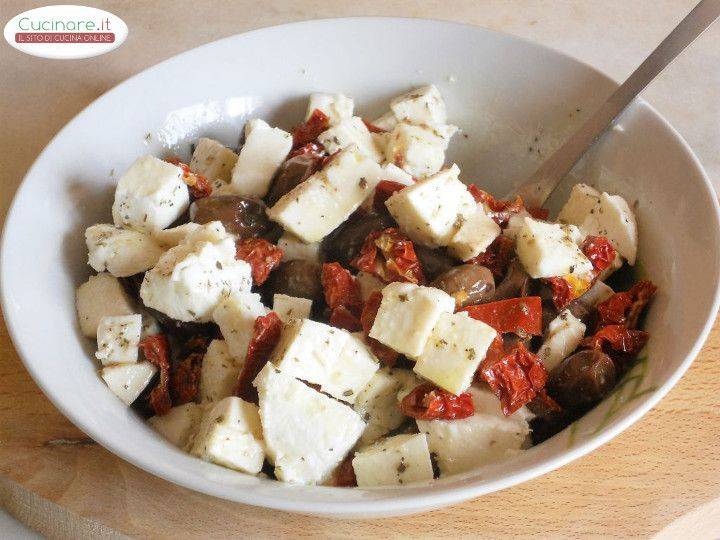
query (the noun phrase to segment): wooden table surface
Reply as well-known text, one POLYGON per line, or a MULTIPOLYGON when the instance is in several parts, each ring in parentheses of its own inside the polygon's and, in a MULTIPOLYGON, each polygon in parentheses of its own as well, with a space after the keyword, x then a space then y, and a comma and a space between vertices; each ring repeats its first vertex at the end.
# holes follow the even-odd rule
MULTIPOLYGON (((720 324, 716 323, 708 342, 686 375, 662 402, 634 426, 592 454, 541 478, 461 505, 416 516, 378 520, 352 521, 306 517, 234 504, 192 492, 152 476, 120 460, 89 439, 60 414, 33 383, 16 354, 3 323, 0 331, 0 502, 16 517, 49 536, 68 538, 115 536, 166 537, 291 536, 354 537, 607 537, 720 538, 720 461, 716 444, 720 430, 720 409, 717 389, 720 378, 720 324)), ((118 51, 95 59, 67 62, 44 60, 22 55, 4 44, 0 46, 0 165, 4 188, 0 194, 0 219, 4 217, 15 189, 32 161, 63 124, 104 91, 138 71, 185 49, 248 29, 308 18, 353 15, 402 15, 458 20, 517 34, 552 46, 595 65, 618 80, 627 75, 694 4, 694 0, 520 1, 516 0, 423 2, 366 0, 339 0, 331 4, 317 0, 298 0, 291 2, 264 1, 136 2, 124 1, 84 2, 111 11, 125 20, 131 30, 128 40, 118 51)), ((716 99, 720 76, 720 28, 714 26, 646 92, 646 97, 677 127, 698 154, 716 186, 720 175, 720 100, 716 99)), ((0 21, 45 2, 6 0, 0 3, 0 21)))

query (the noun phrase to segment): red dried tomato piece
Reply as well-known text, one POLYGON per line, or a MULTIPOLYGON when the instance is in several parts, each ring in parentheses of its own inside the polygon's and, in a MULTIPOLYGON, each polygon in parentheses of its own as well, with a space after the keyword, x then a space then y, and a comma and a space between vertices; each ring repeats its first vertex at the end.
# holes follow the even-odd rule
POLYGON ((171 399, 169 390, 170 374, 169 343, 166 335, 162 334, 148 336, 139 342, 139 347, 147 360, 158 368, 159 372, 159 381, 157 385, 150 393, 149 398, 149 402, 156 415, 160 416, 168 413, 172 407, 171 399))
POLYGON ((190 191, 191 196, 195 199, 203 198, 209 196, 212 192, 212 186, 209 181, 205 176, 192 172, 189 166, 176 157, 172 157, 165 160, 167 162, 180 167, 183 172, 183 180, 188 187, 190 191))
POLYGON ((598 328, 609 325, 625 325, 632 329, 636 327, 640 314, 657 290, 657 287, 648 280, 641 280, 633 285, 629 291, 616 293, 606 300, 598 304, 597 308, 599 315, 598 328))
POLYGON ((345 306, 341 305, 331 311, 329 322, 332 326, 346 330, 350 332, 356 332, 362 330, 362 326, 358 317, 357 317, 348 309, 345 306))
POLYGON ((261 285, 267 280, 272 270, 279 266, 283 255, 282 249, 266 240, 261 238, 247 238, 239 240, 236 244, 236 259, 243 260, 251 265, 253 281, 257 285, 261 285))
POLYGON ((542 302, 540 296, 529 296, 527 297, 513 298, 482 304, 468 306, 460 310, 468 313, 470 317, 483 322, 494 328, 498 333, 514 333, 520 335, 542 335, 542 302))
POLYGON ((525 208, 522 199, 518 196, 513 201, 497 199, 489 193, 479 188, 475 185, 469 185, 468 190, 474 198, 477 203, 481 203, 487 206, 490 211, 489 215, 500 226, 504 226, 512 215, 519 212, 525 208))
POLYGON ((361 327, 366 337, 366 341, 377 358, 386 366, 393 366, 399 357, 399 353, 381 343, 374 339, 369 337, 369 333, 373 325, 382 300, 382 293, 378 291, 374 291, 368 298, 363 307, 360 318, 361 327))
POLYGON ((558 309, 563 309, 573 300, 579 297, 589 289, 594 281, 594 278, 572 274, 568 274, 564 276, 549 278, 542 280, 551 287, 553 302, 558 309))
POLYGON ((329 125, 329 117, 319 109, 315 109, 307 121, 297 126, 292 130, 293 140, 293 150, 313 141, 324 131, 328 129, 329 125))
POLYGON ((547 381, 547 372, 541 360, 527 349, 523 343, 519 342, 501 358, 490 361, 486 358, 481 365, 481 376, 500 400, 504 414, 508 416, 533 399, 545 385, 547 381))
POLYGON ((271 353, 279 341, 282 328, 282 323, 278 315, 273 311, 264 316, 257 317, 254 324, 253 335, 249 343, 246 358, 235 388, 235 395, 249 402, 258 403, 257 391, 252 383, 258 374, 268 361, 271 353))
POLYGON ((333 485, 337 487, 357 487, 357 481, 352 462, 354 455, 352 451, 337 467, 333 475, 333 485))
POLYGON ((549 216, 549 209, 544 208, 540 207, 529 207, 525 209, 534 219, 543 220, 547 220, 549 216))
POLYGON ((406 185, 395 181, 387 180, 381 180, 376 186, 373 198, 373 207, 380 212, 384 211, 385 207, 385 201, 396 192, 408 187, 406 185))
POLYGON ((486 267, 491 270, 495 278, 500 279, 505 275, 510 264, 514 256, 514 248, 515 244, 512 239, 504 235, 499 235, 488 247, 485 252, 468 261, 468 263, 481 265, 486 267))
POLYGON ((437 387, 431 383, 423 383, 412 390, 400 403, 400 408, 405 415, 421 420, 452 420, 466 418, 474 414, 474 406, 471 395, 467 393, 456 395, 437 387))
POLYGON ((413 243, 396 228, 388 228, 381 231, 375 231, 369 234, 358 256, 351 261, 351 265, 360 270, 376 275, 387 283, 397 281, 408 282, 417 284, 424 282, 423 271, 414 249, 413 243))
POLYGON ((322 264, 321 281, 323 287, 326 303, 331 310, 343 306, 352 311, 359 312, 362 305, 362 301, 360 293, 360 288, 355 277, 346 269, 342 267, 338 262, 322 264))
POLYGON ((384 133, 388 131, 386 130, 385 130, 373 124, 369 121, 363 118, 362 120, 365 125, 370 132, 373 133, 384 133))
POLYGON ((198 352, 193 352, 175 366, 171 373, 170 384, 170 391, 174 405, 180 405, 195 401, 199 389, 201 368, 204 356, 204 353, 198 352))
POLYGON ((321 143, 317 142, 310 142, 300 147, 295 149, 288 155, 288 159, 302 155, 306 155, 315 159, 322 160, 327 154, 324 147, 321 143))
POLYGON ((603 236, 587 236, 583 242, 581 249, 582 251, 592 264, 594 269, 598 274, 610 266, 616 257, 616 251, 612 246, 609 240, 603 236))
POLYGON ((649 334, 644 331, 631 329, 623 325, 607 325, 602 328, 593 335, 583 340, 580 345, 583 348, 598 349, 603 350, 608 353, 619 353, 632 356, 637 355, 647 342, 649 334))

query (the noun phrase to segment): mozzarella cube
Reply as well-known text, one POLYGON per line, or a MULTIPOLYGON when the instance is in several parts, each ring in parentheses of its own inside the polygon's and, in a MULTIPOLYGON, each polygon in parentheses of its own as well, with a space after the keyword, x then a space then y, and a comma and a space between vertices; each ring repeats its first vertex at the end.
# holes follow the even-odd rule
POLYGON ((97 328, 97 338, 98 350, 94 356, 104 365, 116 363, 127 363, 138 362, 138 347, 140 339, 142 324, 142 317, 138 314, 111 316, 101 318, 97 328))
POLYGON ((127 405, 131 405, 148 385, 157 371, 157 368, 148 361, 133 363, 122 363, 109 365, 102 368, 101 375, 110 390, 117 396, 127 405))
POLYGON ((455 309, 455 299, 440 289, 396 282, 388 285, 382 291, 383 298, 369 336, 399 352, 413 358, 421 355, 435 325, 443 313, 453 313, 455 309))
POLYGON ((226 342, 230 353, 236 360, 243 361, 246 357, 248 346, 253 335, 255 321, 258 317, 266 315, 268 311, 262 302, 259 294, 247 292, 238 292, 225 297, 214 310, 212 315, 214 322, 218 324, 222 335, 226 342))
POLYGON ((305 298, 300 298, 282 294, 275 294, 273 297, 273 311, 277 313, 280 318, 283 322, 289 322, 295 319, 306 319, 310 317, 312 306, 312 300, 305 298))
POLYGON ((236 250, 234 238, 227 234, 221 226, 211 223, 188 235, 181 244, 168 250, 160 259, 155 267, 146 273, 140 289, 140 295, 144 304, 180 321, 206 322, 210 320, 213 311, 220 302, 234 292, 250 291, 252 285, 251 266, 244 261, 235 259, 236 250), (211 241, 215 235, 219 236, 216 241, 211 241))
POLYGON ((137 159, 120 179, 117 186, 112 211, 114 223, 117 227, 128 227, 142 231, 150 232, 167 227, 179 218, 187 209, 190 202, 188 189, 183 180, 183 170, 179 167, 149 155, 137 159))
POLYGON ((376 276, 372 274, 363 271, 359 271, 356 277, 356 280, 359 286, 361 297, 364 303, 370 297, 372 293, 384 289, 385 283, 376 276))
POLYGON ((376 146, 370 132, 360 117, 353 117, 343 121, 320 134, 317 139, 325 148, 330 155, 353 144, 357 146, 360 151, 368 157, 377 162, 383 161, 383 156, 376 146))
POLYGON ((90 338, 95 338, 100 320, 105 317, 131 315, 135 311, 131 301, 118 280, 110 274, 104 272, 90 277, 86 282, 79 286, 76 292, 76 306, 80 328, 83 335, 90 338))
POLYGON ((267 363, 254 381, 259 397, 261 419, 268 458, 275 467, 275 475, 282 481, 300 484, 319 484, 325 482, 355 444, 366 426, 359 415, 349 407, 332 398, 314 390, 302 382, 276 368, 273 364, 267 363))
POLYGON ((445 103, 439 91, 435 85, 430 85, 425 87, 419 88, 395 98, 390 103, 390 107, 395 116, 398 120, 408 122, 413 124, 438 125, 445 124, 447 119, 446 108, 445 103))
POLYGON ((199 426, 203 412, 203 406, 191 402, 171 408, 169 412, 162 416, 154 416, 148 419, 148 424, 156 431, 172 444, 177 447, 183 449, 187 448, 199 426))
POLYGON ((224 399, 214 405, 204 414, 192 446, 191 453, 207 461, 246 473, 257 474, 262 469, 265 453, 258 407, 237 397, 232 396, 224 399))
POLYGON ((482 322, 471 318, 465 313, 450 314, 444 313, 439 318, 422 353, 416 361, 413 371, 451 393, 458 395, 464 392, 470 385, 480 363, 485 357, 487 350, 497 334, 493 328, 482 322))
POLYGON ((356 145, 351 145, 337 154, 322 170, 315 173, 282 197, 267 213, 270 218, 307 243, 318 242, 348 218, 358 207, 372 190, 380 179, 382 170, 378 164, 360 152, 356 145))
POLYGON ((584 234, 590 235, 605 236, 620 255, 626 259, 631 266, 635 264, 638 242, 638 234, 636 218, 626 201, 621 196, 602 193, 600 197, 600 201, 582 223, 581 228, 584 234))
POLYGON ((499 401, 495 395, 488 390, 471 387, 470 391, 472 395, 475 411, 473 415, 464 419, 447 421, 443 420, 416 420, 420 433, 426 433, 430 452, 436 455, 438 465, 442 476, 465 472, 493 462, 501 460, 516 454, 523 446, 530 432, 527 420, 531 415, 524 407, 508 417, 503 415, 499 401))
POLYGON ((384 439, 355 453, 352 463, 359 488, 394 485, 404 485, 419 482, 426 482, 433 479, 433 470, 428 447, 427 436, 423 433, 398 435, 384 439))
POLYGON ((209 138, 200 138, 198 141, 189 164, 191 171, 204 177, 211 182, 219 180, 224 183, 230 182, 233 169, 238 159, 238 155, 234 152, 217 141, 209 138))
POLYGON ((450 241, 448 245, 448 252, 462 261, 466 261, 477 256, 485 250, 501 232, 499 225, 489 217, 481 205, 477 205, 476 210, 470 217, 463 221, 459 228, 450 241))
POLYGON ((264 197, 268 192, 272 179, 280 166, 284 162, 292 147, 292 135, 279 128, 272 128, 265 122, 258 119, 248 121, 245 130, 245 143, 241 149, 236 163, 232 171, 231 184, 232 191, 237 194, 250 197, 264 197))
POLYGON ((458 177, 460 171, 457 165, 453 166, 403 189, 395 193, 384 203, 401 228, 412 240, 430 247, 447 246, 462 224, 472 217, 477 211, 475 200, 458 177))
POLYGON ((382 175, 381 173, 382 180, 389 180, 400 183, 407 186, 413 185, 415 181, 412 176, 396 165, 392 163, 387 163, 382 166, 382 175))
POLYGON ((357 394, 367 383, 379 367, 377 361, 364 345, 347 331, 307 319, 291 320, 284 326, 280 340, 270 358, 271 362, 286 374, 308 382, 320 385, 322 391, 340 400, 353 403, 357 394))
POLYGON ((379 128, 388 132, 392 131, 398 123, 398 120, 393 111, 388 111, 381 116, 372 121, 371 124, 379 128))
POLYGON ((238 360, 230 354, 229 348, 225 340, 213 340, 209 345, 203 358, 200 375, 199 396, 201 403, 216 402, 232 395, 244 362, 238 360))
POLYGON ((546 337, 538 352, 538 356, 542 361, 547 371, 550 372, 575 350, 583 339, 587 327, 569 311, 566 309, 559 313, 557 317, 550 322, 546 331, 546 337))
POLYGON ((306 121, 311 117, 314 110, 318 109, 328 117, 330 126, 338 125, 343 121, 352 118, 353 114, 354 104, 353 99, 349 98, 342 94, 318 93, 314 93, 310 95, 305 119, 306 121))
POLYGON ((443 128, 443 129, 400 122, 396 125, 387 141, 385 148, 385 156, 386 160, 398 166, 413 176, 419 178, 434 174, 441 169, 445 159, 445 152, 448 146, 450 137, 453 133, 452 129, 443 128))
POLYGON ((404 379, 399 373, 411 373, 406 370, 394 369, 383 367, 376 372, 367 384, 358 394, 353 407, 368 425, 361 436, 361 443, 369 444, 391 431, 399 427, 405 420, 405 416, 398 406, 398 394, 404 387, 404 379))
POLYGON ((593 268, 591 263, 576 244, 567 226, 547 223, 526 217, 516 241, 516 252, 527 273, 534 278, 546 278, 569 274, 582 275, 592 272, 593 268))
POLYGON ((283 256, 282 261, 285 262, 295 260, 306 260, 312 262, 320 262, 320 242, 306 243, 289 233, 285 232, 279 239, 277 244, 283 251, 283 256))
POLYGON ((146 271, 157 263, 164 251, 160 245, 150 236, 141 232, 128 229, 121 229, 108 224, 99 224, 88 227, 85 233, 86 244, 89 252, 88 263, 97 272, 107 271, 115 277, 125 277, 146 271))
POLYGON ((154 239, 163 247, 167 249, 178 245, 185 240, 189 234, 197 231, 203 227, 200 223, 189 222, 172 228, 170 228, 157 231, 153 234, 154 239))
POLYGON ((580 226, 586 218, 600 201, 600 192, 586 184, 579 183, 573 186, 568 200, 558 214, 558 220, 564 223, 572 224, 580 226))

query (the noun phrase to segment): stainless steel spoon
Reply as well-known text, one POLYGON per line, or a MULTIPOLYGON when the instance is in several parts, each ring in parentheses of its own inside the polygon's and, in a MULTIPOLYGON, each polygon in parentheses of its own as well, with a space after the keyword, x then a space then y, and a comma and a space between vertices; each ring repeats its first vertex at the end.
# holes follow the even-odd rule
POLYGON ((541 207, 560 182, 603 132, 611 125, 613 121, 648 84, 690 44, 706 30, 720 15, 720 0, 702 0, 695 7, 628 78, 571 137, 544 162, 529 179, 514 190, 514 194, 520 195, 528 207, 541 207))

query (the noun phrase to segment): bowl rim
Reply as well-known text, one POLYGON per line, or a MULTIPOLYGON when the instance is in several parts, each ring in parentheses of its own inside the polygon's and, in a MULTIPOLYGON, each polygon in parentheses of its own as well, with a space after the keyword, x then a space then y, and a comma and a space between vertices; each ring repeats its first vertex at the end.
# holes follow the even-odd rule
MULTIPOLYGON (((212 41, 174 55, 148 67, 122 81, 99 96, 80 111, 55 134, 39 154, 21 181, 8 208, 0 240, 0 303, 10 338, 24 366, 40 389, 56 408, 76 426, 112 453, 129 463, 151 474, 180 486, 212 496, 245 504, 292 512, 316 515, 364 517, 405 514, 454 504, 507 488, 543 475, 591 452, 618 435, 641 418, 662 399, 684 374, 697 356, 714 324, 720 305, 720 274, 716 273, 712 306, 703 326, 686 357, 665 383, 646 395, 639 405, 625 417, 554 457, 546 458, 527 468, 489 482, 477 480, 462 486, 455 486, 438 484, 423 486, 421 494, 410 488, 407 495, 401 495, 390 500, 346 501, 296 501, 270 495, 258 495, 249 490, 234 490, 228 493, 226 486, 210 481, 200 485, 188 476, 177 476, 158 468, 154 462, 105 440, 102 432, 93 428, 64 405, 62 396, 53 394, 43 382, 42 376, 28 359, 22 339, 22 331, 8 315, 11 311, 6 293, 8 248, 6 234, 8 225, 19 211, 18 201, 30 178, 50 147, 87 112, 113 96, 116 91, 134 83, 148 72, 202 49, 215 47, 243 36, 290 27, 318 24, 349 23, 359 21, 438 24, 467 28, 523 43, 552 53, 582 66, 617 87, 617 81, 592 65, 546 45, 535 42, 530 39, 468 23, 413 17, 354 16, 303 20, 258 28, 212 41)), ((687 156, 702 180, 699 186, 710 200, 714 211, 709 217, 715 229, 720 231, 720 206, 717 195, 701 163, 681 134, 650 104, 638 96, 635 100, 646 108, 678 142, 680 150, 687 156)), ((328 487, 324 489, 346 489, 328 487)))

